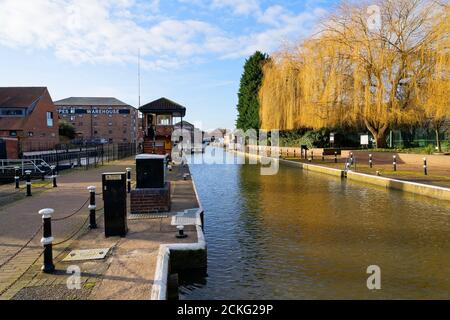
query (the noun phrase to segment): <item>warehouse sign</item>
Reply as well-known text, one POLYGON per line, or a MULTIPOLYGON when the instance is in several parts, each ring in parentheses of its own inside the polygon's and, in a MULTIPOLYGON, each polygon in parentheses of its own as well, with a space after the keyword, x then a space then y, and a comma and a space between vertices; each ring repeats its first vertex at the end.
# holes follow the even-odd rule
POLYGON ((126 109, 98 108, 64 108, 62 109, 58 109, 58 113, 61 114, 112 114, 110 115, 117 114, 130 114, 130 110, 126 109))

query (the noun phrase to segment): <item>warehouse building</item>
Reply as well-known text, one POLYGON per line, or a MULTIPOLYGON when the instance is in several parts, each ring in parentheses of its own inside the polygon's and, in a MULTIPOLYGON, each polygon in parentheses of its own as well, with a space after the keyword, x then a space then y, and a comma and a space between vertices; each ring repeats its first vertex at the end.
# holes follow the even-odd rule
POLYGON ((85 142, 108 143, 137 143, 139 126, 138 119, 138 110, 131 106, 115 98, 107 97, 72 97, 54 102, 58 111, 60 121, 65 121, 74 126, 77 134, 77 140, 85 142))

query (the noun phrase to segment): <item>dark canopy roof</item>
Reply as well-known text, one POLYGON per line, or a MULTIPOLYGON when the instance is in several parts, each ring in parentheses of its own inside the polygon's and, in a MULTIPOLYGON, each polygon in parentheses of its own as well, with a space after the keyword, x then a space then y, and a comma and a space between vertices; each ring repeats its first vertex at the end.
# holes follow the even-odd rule
POLYGON ((139 108, 142 113, 170 113, 176 117, 184 117, 186 113, 186 108, 183 106, 164 97, 149 103, 139 108))

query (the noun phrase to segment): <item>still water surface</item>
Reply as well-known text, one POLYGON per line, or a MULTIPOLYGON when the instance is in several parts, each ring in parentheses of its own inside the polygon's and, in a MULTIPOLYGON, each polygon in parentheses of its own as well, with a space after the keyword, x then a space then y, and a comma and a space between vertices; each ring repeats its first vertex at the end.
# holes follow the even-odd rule
MULTIPOLYGON (((208 249, 208 265, 207 276, 189 277, 181 276, 181 299, 328 299, 433 298, 450 299, 450 203, 346 181, 334 177, 303 171, 297 168, 281 165, 278 175, 261 177, 259 165, 224 165, 192 164, 191 169, 202 204, 205 210, 205 233, 208 249), (366 285, 367 277, 366 270, 369 265, 378 265, 381 269, 382 290, 369 291, 366 285)), ((206 155, 195 155, 197 163, 200 157, 211 157, 211 148, 206 155)), ((229 163, 236 155, 224 154, 229 163)), ((222 150, 216 149, 216 158, 222 150)))

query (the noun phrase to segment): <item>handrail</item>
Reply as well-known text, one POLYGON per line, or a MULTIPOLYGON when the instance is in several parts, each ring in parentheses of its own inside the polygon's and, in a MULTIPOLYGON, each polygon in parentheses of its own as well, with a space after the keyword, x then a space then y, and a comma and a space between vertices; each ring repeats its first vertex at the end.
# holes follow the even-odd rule
POLYGON ((41 159, 0 159, 0 169, 2 173, 5 173, 5 170, 13 170, 19 166, 23 176, 26 170, 33 170, 34 172, 45 173, 48 171, 41 170, 40 166, 51 169, 49 164, 45 160, 41 159))

